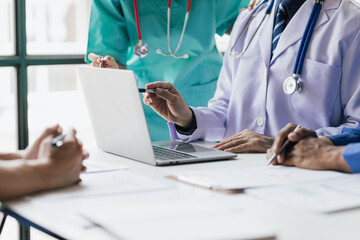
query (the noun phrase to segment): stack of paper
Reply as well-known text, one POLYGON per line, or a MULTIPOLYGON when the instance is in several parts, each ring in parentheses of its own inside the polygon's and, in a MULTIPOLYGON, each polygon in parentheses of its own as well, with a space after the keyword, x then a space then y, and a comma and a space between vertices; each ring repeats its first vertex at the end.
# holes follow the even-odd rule
POLYGON ((330 212, 357 207, 360 206, 360 174, 355 174, 325 181, 314 182, 290 186, 247 190, 246 193, 267 200, 277 202, 284 205, 292 206, 298 208, 307 209, 322 212, 330 212))
POLYGON ((127 169, 127 166, 111 164, 95 160, 89 160, 91 159, 84 161, 84 165, 85 165, 87 169, 85 170, 87 171, 82 174, 95 173, 104 172, 120 170, 127 169))
POLYGON ((289 185, 300 183, 334 178, 346 175, 342 173, 331 171, 316 171, 297 168, 293 167, 275 166, 271 166, 267 167, 252 167, 248 168, 234 167, 206 170, 202 170, 180 173, 168 177, 194 185, 197 185, 215 190, 240 190, 257 187, 265 187, 289 185))
POLYGON ((85 217, 120 239, 154 239, 161 240, 170 239, 174 240, 179 239, 256 239, 265 239, 270 240, 275 238, 275 233, 273 229, 249 218, 240 213, 225 212, 205 203, 201 204, 179 202, 175 203, 168 203, 144 205, 145 204, 120 206, 119 204, 111 206, 105 206, 91 210, 85 209, 79 211, 85 217))
POLYGON ((176 180, 190 184, 208 188, 214 190, 223 191, 231 193, 246 191, 246 193, 266 200, 301 208, 323 212, 331 212, 360 206, 360 174, 349 174, 332 171, 322 171, 308 170, 294 167, 276 166, 270 166, 268 167, 258 167, 244 168, 238 167, 193 171, 176 174, 168 177, 176 180))
POLYGON ((41 194, 37 194, 28 198, 35 201, 37 199, 42 200, 47 200, 52 199, 57 201, 77 197, 85 197, 98 196, 122 194, 129 193, 151 191, 164 189, 168 189, 169 186, 155 180, 134 173, 126 170, 121 171, 116 171, 100 172, 92 174, 82 174, 81 177, 82 181, 80 184, 65 188, 41 194))

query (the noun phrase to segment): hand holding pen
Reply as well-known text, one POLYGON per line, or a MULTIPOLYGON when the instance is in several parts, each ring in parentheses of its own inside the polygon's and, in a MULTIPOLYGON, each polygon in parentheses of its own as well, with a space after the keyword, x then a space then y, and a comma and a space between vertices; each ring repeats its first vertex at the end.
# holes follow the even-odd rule
POLYGON ((61 134, 52 139, 51 143, 52 147, 60 147, 62 146, 64 142, 65 136, 64 134, 61 134))
POLYGON ((81 181, 79 177, 80 172, 87 170, 83 165, 83 160, 87 159, 89 155, 83 148, 82 144, 76 136, 76 131, 72 128, 65 134, 53 134, 52 136, 48 136, 42 143, 39 153, 39 158, 46 160, 44 164, 48 169, 47 171, 49 176, 53 179, 49 188, 55 188, 68 185, 73 183, 77 183, 81 181))
POLYGON ((88 56, 88 58, 91 62, 92 61, 91 65, 92 67, 107 68, 116 69, 125 68, 123 67, 122 67, 117 63, 113 57, 109 56, 105 56, 105 57, 92 53, 91 52, 88 56))
POLYGON ((171 83, 165 82, 155 82, 146 85, 146 89, 154 89, 154 93, 144 93, 143 101, 146 105, 150 106, 153 110, 165 119, 170 122, 172 122, 183 128, 187 129, 192 124, 193 114, 192 112, 185 102, 181 95, 177 90, 171 83))
POLYGON ((300 140, 309 137, 317 137, 316 132, 311 129, 304 128, 300 128, 300 125, 291 124, 287 124, 276 136, 272 147, 267 151, 267 159, 269 160, 268 164, 283 164, 286 159, 286 154, 288 150, 300 140))

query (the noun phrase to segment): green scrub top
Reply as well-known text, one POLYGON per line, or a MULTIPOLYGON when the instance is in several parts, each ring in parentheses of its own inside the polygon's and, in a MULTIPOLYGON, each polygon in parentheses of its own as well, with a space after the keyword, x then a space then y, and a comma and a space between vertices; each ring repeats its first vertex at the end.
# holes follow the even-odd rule
MULTIPOLYGON (((148 83, 158 81, 164 81, 172 83, 182 95, 187 104, 194 107, 207 106, 208 100, 213 96, 222 63, 222 57, 215 46, 215 34, 223 35, 226 31, 235 21, 240 9, 247 6, 249 0, 193 0, 182 44, 176 55, 190 54, 188 59, 177 59, 157 54, 155 50, 159 49, 168 54, 167 35, 167 0, 138 0, 138 11, 143 42, 149 46, 149 52, 146 58, 140 58, 134 54, 133 48, 138 41, 136 24, 134 13, 133 0, 93 0, 91 12, 87 52, 86 56, 91 52, 103 56, 108 55, 114 57, 117 62, 127 66, 127 69, 134 71, 138 82, 138 86, 142 88, 148 83)), ((183 26, 188 0, 173 0, 171 7, 171 36, 171 47, 174 52, 178 44, 183 26)), ((166 140, 170 139, 169 132, 166 121, 155 113, 149 106, 143 105, 152 141, 166 140)), ((92 62, 86 57, 86 62, 92 62)))

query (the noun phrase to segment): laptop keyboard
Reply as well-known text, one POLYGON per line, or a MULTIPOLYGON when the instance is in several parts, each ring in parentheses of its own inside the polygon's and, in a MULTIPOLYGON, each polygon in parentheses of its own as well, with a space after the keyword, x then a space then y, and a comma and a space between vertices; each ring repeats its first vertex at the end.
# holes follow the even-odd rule
POLYGON ((155 156, 156 159, 163 160, 182 159, 197 158, 199 158, 193 155, 168 149, 153 145, 153 149, 155 156))

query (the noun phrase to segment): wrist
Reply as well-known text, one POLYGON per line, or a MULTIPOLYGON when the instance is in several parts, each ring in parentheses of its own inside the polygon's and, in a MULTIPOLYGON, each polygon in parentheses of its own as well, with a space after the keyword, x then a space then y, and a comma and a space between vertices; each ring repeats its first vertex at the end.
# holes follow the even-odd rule
POLYGON ((18 150, 15 154, 18 160, 19 159, 25 159, 26 151, 26 149, 22 150, 18 150))
POLYGON ((181 119, 177 122, 174 123, 183 129, 188 129, 188 130, 192 128, 193 118, 194 120, 194 114, 192 110, 188 107, 185 109, 187 110, 185 114, 183 115, 184 117, 185 118, 181 119))
POLYGON ((50 162, 50 160, 46 158, 40 158, 35 161, 31 161, 36 172, 38 178, 39 184, 40 187, 41 185, 41 190, 46 190, 53 189, 55 185, 54 176, 50 162))
POLYGON ((334 143, 330 137, 326 136, 320 136, 319 139, 320 139, 325 143, 327 144, 325 145, 329 145, 334 146, 334 143))
POLYGON ((331 162, 330 165, 332 170, 335 170, 345 172, 352 172, 343 156, 343 153, 345 149, 345 146, 337 147, 333 146, 335 147, 329 147, 328 152, 329 152, 331 156, 329 158, 331 162))
POLYGON ((0 160, 10 160, 23 159, 23 156, 18 152, 14 152, 10 153, 1 153, 0 156, 0 160))

